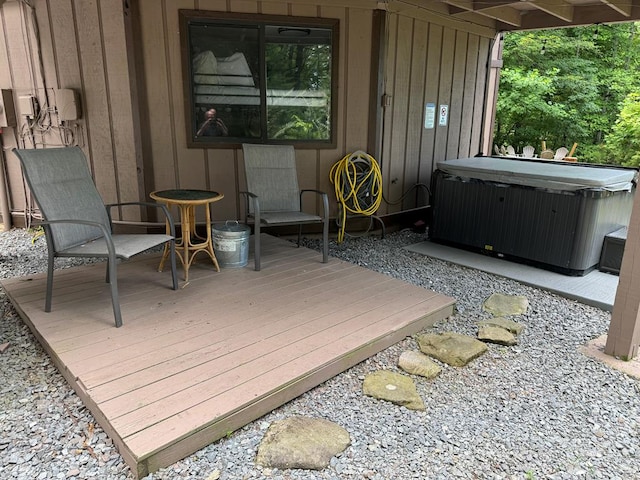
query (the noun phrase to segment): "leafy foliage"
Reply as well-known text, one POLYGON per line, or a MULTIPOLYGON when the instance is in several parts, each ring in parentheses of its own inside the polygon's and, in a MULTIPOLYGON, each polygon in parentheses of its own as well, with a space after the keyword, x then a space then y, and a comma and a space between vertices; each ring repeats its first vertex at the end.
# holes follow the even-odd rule
MULTIPOLYGON (((614 150, 606 146, 607 137, 612 133, 625 99, 631 92, 640 92, 640 43, 634 23, 585 27, 505 34, 503 55, 504 65, 501 76, 497 106, 494 143, 499 145, 510 144, 519 149, 528 144, 533 145, 539 150, 543 140, 549 148, 569 147, 577 141, 582 161, 609 163, 615 162, 614 150)), ((639 111, 631 109, 628 115, 639 115, 639 111)))
MULTIPOLYGON (((268 88, 294 91, 305 90, 324 92, 330 98, 331 86, 331 45, 315 44, 306 45, 285 43, 281 44, 269 43, 266 47, 266 56, 268 88)), ((329 101, 326 108, 291 106, 270 107, 268 111, 267 122, 268 139, 276 139, 309 140, 313 139, 324 140, 330 138, 330 116, 329 101)))
POLYGON ((605 148, 605 152, 608 158, 613 158, 617 159, 617 163, 627 166, 640 166, 640 93, 634 92, 627 96, 624 102, 618 119, 613 127, 611 132, 607 137, 605 148))

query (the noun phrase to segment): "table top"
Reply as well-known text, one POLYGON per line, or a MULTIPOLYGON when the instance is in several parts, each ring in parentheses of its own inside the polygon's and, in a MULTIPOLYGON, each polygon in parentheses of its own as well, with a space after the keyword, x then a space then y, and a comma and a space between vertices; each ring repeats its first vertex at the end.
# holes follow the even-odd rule
POLYGON ((206 190, 192 189, 172 189, 168 190, 156 191, 150 194, 150 197, 156 200, 175 203, 208 203, 222 199, 224 195, 218 192, 206 190))

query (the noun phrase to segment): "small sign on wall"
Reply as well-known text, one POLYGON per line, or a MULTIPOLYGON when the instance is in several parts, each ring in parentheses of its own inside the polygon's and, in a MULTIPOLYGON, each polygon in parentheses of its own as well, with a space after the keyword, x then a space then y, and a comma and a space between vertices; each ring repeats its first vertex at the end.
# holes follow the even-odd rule
POLYGON ((424 128, 427 129, 433 129, 435 125, 436 106, 435 103, 426 103, 425 107, 424 128))
POLYGON ((445 126, 447 125, 448 113, 448 105, 440 105, 439 116, 439 126, 445 126))

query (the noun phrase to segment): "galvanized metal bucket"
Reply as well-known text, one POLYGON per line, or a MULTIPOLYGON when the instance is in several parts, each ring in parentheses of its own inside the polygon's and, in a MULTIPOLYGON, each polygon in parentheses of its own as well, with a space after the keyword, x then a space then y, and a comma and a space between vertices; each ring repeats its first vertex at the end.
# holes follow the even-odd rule
POLYGON ((248 262, 250 227, 237 221, 232 221, 228 220, 223 224, 214 224, 212 227, 212 240, 215 253, 218 263, 221 268, 238 268, 246 266, 248 262))

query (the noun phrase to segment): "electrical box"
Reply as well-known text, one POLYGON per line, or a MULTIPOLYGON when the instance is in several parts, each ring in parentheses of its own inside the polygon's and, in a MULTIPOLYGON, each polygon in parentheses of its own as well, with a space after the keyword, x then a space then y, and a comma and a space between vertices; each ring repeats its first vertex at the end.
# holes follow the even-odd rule
POLYGON ((31 118, 35 117, 37 114, 37 102, 34 96, 30 95, 19 95, 18 98, 18 111, 21 116, 25 116, 31 118))
POLYGON ((74 89, 57 89, 55 93, 56 106, 58 115, 60 121, 76 120, 81 117, 81 112, 78 94, 74 89))
POLYGON ((17 125, 16 119, 15 108, 13 97, 13 92, 9 89, 0 89, 0 127, 13 127, 17 125))

